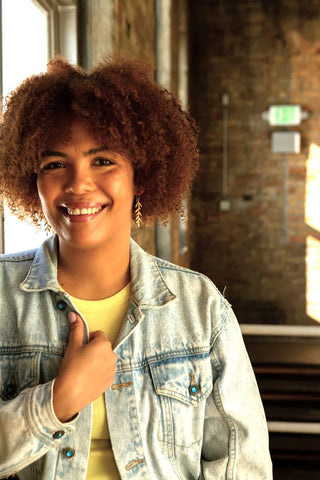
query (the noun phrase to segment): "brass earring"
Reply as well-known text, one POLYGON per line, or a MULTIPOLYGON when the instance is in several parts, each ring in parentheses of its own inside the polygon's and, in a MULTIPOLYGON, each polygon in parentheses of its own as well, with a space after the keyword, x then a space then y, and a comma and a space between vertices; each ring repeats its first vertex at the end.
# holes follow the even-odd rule
POLYGON ((135 210, 135 221, 138 228, 140 228, 142 225, 142 215, 141 211, 142 209, 142 205, 140 201, 140 195, 136 197, 135 210))

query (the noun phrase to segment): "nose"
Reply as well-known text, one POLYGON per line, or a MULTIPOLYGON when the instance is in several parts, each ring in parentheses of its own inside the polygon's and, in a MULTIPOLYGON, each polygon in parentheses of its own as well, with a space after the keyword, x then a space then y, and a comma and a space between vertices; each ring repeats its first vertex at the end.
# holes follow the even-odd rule
POLYGON ((70 170, 68 177, 67 177, 64 189, 66 193, 79 195, 85 193, 93 191, 95 187, 93 179, 88 170, 76 166, 70 170))

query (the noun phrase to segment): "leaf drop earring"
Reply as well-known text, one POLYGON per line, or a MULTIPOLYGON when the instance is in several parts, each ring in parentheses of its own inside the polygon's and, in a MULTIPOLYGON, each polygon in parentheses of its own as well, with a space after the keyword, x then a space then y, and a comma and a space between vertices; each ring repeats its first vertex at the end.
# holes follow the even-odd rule
POLYGON ((138 228, 140 228, 142 225, 142 215, 141 211, 142 209, 142 205, 140 201, 140 196, 139 194, 136 198, 135 209, 135 221, 138 228))

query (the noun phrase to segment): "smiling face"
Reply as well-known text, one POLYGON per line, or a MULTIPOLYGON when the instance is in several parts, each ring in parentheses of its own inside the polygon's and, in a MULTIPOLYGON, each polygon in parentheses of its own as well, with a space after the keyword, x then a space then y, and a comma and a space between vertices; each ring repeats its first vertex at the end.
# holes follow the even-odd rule
POLYGON ((102 248, 112 248, 123 241, 128 242, 130 237, 132 214, 132 208, 135 192, 133 180, 134 176, 133 168, 128 158, 122 155, 110 150, 106 146, 98 144, 81 123, 75 121, 72 125, 72 138, 67 144, 52 143, 42 155, 37 181, 38 192, 45 217, 58 236, 60 246, 83 249, 102 248))

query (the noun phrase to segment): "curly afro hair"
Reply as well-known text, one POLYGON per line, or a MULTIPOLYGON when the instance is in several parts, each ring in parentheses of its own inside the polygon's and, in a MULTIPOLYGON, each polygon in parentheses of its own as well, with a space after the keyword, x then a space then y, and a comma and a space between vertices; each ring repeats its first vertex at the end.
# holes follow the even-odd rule
POLYGON ((199 165, 197 142, 198 129, 193 119, 182 109, 180 104, 168 91, 152 80, 152 69, 138 61, 128 61, 121 59, 107 59, 89 73, 57 56, 49 62, 47 72, 27 78, 6 100, 6 107, 0 127, 0 192, 12 212, 21 219, 30 220, 38 227, 45 222, 37 190, 37 175, 41 154, 53 140, 68 141, 70 137, 70 126, 73 119, 80 120, 96 140, 116 151, 126 153, 133 164, 135 185, 143 189, 142 201, 144 219, 158 217, 164 220, 170 214, 180 210, 182 200, 188 196, 199 165))

